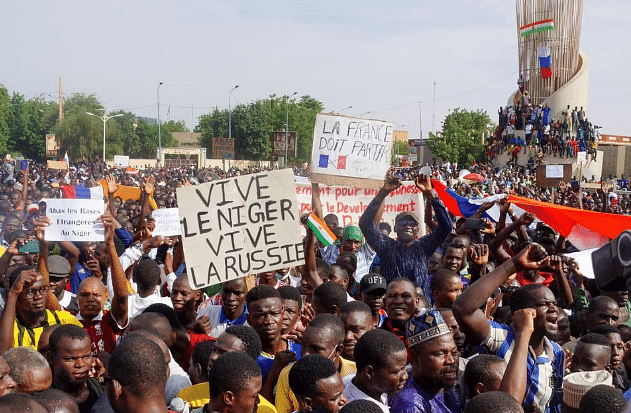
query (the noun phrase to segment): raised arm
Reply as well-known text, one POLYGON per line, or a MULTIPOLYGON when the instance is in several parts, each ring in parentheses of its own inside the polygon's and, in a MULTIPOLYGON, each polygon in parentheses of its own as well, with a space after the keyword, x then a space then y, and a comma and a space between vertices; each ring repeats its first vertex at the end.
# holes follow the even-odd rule
POLYGON ((28 179, 29 172, 29 168, 28 163, 26 169, 22 171, 23 177, 23 184, 21 196, 17 206, 16 205, 16 210, 24 210, 26 206, 25 204, 28 192, 28 188, 29 178, 28 179))
POLYGON ((117 184, 115 179, 112 175, 108 174, 106 177, 107 184, 108 190, 108 208, 115 217, 116 213, 113 203, 114 195, 115 193, 118 189, 118 184, 117 184))
POLYGON ((367 242, 371 248, 379 254, 386 246, 388 242, 394 241, 380 232, 375 224, 375 220, 381 205, 390 192, 402 186, 399 178, 391 175, 387 175, 384 184, 375 197, 370 203, 360 218, 359 223, 360 228, 367 242))
POLYGON ((321 200, 320 197, 319 184, 313 181, 311 185, 312 187, 312 210, 316 215, 319 219, 323 220, 324 218, 321 200))
POLYGON ((110 212, 106 211, 100 218, 105 228, 105 242, 109 253, 111 265, 111 274, 113 291, 114 295, 111 302, 111 312, 117 323, 121 326, 126 326, 128 318, 128 294, 126 277, 118 256, 114 242, 115 220, 110 212))
POLYGON ((318 286, 323 283, 323 279, 320 276, 317 271, 316 257, 315 253, 316 237, 308 226, 306 230, 305 247, 305 264, 306 270, 303 276, 308 284, 314 289, 318 286))
POLYGON ((4 354, 8 350, 13 347, 13 335, 14 323, 16 312, 16 308, 18 297, 23 291, 32 285, 37 281, 37 274, 33 271, 23 271, 12 285, 7 292, 7 297, 4 309, 0 318, 0 353, 4 354))
POLYGON ((424 251, 429 257, 442 243, 452 230, 453 224, 452 220, 447 210, 435 193, 429 176, 421 174, 417 176, 415 181, 417 189, 421 192, 425 201, 431 203, 437 218, 437 227, 429 234, 423 237, 424 243, 423 247, 424 251))
MULTIPOLYGON (((39 253, 37 267, 38 272, 43 276, 46 285, 50 285, 48 266, 47 262, 48 252, 48 243, 44 238, 45 229, 51 222, 50 218, 42 216, 34 220, 34 229, 39 245, 39 253)), ((50 310, 62 310, 62 308, 53 292, 49 288, 46 301, 46 308, 50 310)))
POLYGON ((543 248, 537 244, 530 244, 517 255, 499 266, 494 270, 469 286, 455 301, 452 308, 455 317, 462 330, 475 346, 479 344, 488 336, 490 328, 486 316, 480 309, 506 279, 519 270, 538 269, 547 264, 549 260, 543 248))
POLYGON ((507 393, 517 400, 519 404, 522 404, 526 391, 528 356, 530 338, 534 330, 534 319, 536 316, 536 311, 532 308, 517 310, 513 315, 513 324, 516 330, 515 342, 511 356, 501 382, 499 390, 507 393))

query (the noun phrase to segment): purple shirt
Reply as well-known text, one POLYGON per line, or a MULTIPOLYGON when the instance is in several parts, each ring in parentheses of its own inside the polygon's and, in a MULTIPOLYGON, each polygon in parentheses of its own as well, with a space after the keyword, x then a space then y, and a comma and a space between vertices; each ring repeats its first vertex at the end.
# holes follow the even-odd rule
POLYGON ((402 390, 390 398, 389 403, 391 413, 458 413, 462 412, 464 405, 464 401, 455 387, 444 389, 438 392, 429 391, 421 388, 419 383, 415 381, 413 376, 410 375, 402 390))

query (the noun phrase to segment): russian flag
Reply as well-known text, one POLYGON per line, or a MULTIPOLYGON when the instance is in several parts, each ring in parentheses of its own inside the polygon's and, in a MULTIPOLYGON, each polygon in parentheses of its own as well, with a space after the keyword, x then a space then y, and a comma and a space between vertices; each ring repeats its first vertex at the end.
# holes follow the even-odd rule
POLYGON ((551 65, 551 61, 550 48, 547 46, 541 46, 537 48, 537 53, 540 65, 541 71, 541 77, 545 79, 552 77, 551 65))
MULTIPOLYGON (((498 195, 477 200, 474 200, 460 196, 452 189, 447 187, 441 182, 437 180, 432 180, 433 186, 439 197, 449 211, 455 216, 470 217, 475 214, 482 204, 486 202, 493 202, 501 197, 498 195)), ((485 212, 481 217, 497 221, 497 220, 485 212)))
POLYGON ((104 200, 104 195, 103 189, 100 185, 93 187, 89 188, 83 185, 64 185, 61 187, 63 192, 64 198, 71 199, 97 199, 104 200))

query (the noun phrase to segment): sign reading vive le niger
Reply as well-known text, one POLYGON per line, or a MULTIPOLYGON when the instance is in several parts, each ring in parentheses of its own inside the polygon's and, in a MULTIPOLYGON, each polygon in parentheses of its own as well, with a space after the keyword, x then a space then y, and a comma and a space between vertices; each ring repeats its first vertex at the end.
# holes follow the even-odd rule
POLYGON ((210 182, 199 185, 177 188, 181 232, 189 283, 196 289, 253 274, 304 264, 304 254, 299 221, 300 215, 292 169, 283 169, 210 182))

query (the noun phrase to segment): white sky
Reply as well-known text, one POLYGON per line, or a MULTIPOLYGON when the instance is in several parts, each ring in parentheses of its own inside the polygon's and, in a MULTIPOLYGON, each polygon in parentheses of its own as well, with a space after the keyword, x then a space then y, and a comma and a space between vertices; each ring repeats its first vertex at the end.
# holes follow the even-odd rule
MULTIPOLYGON (((156 92, 159 81, 165 82, 160 89, 161 113, 164 121, 170 104, 170 119, 190 121, 215 107, 227 107, 230 88, 240 85, 231 95, 232 106, 277 94, 308 94, 323 102, 327 111, 338 111, 353 105, 343 113, 356 116, 369 111, 368 117, 394 121, 398 128, 408 130, 411 138, 419 137, 419 100, 422 105, 423 137, 432 129, 433 81, 436 85, 435 129, 439 129, 446 114, 452 108, 485 109, 496 123, 498 109, 517 86, 517 33, 514 2, 509 0, 400 0, 396 1, 318 0, 309 1, 271 0, 226 1, 192 0, 69 1, 57 0, 5 1, 0 4, 0 82, 10 90, 25 94, 27 98, 42 94, 56 101, 59 75, 63 77, 65 93, 82 92, 95 94, 107 108, 127 109, 141 116, 157 117, 156 92)), ((602 133, 630 135, 631 45, 631 0, 585 0, 581 47, 590 60, 590 103, 587 115, 591 122, 603 126, 602 133)))

